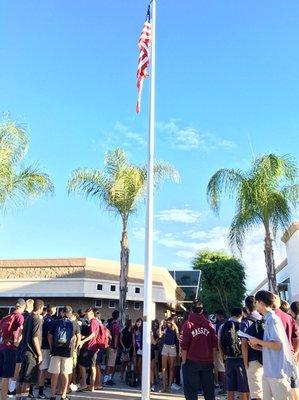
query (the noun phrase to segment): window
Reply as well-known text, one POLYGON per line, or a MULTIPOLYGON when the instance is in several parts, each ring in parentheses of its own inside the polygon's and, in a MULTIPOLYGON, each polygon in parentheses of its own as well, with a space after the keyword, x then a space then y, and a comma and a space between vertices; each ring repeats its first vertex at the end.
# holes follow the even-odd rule
POLYGON ((14 309, 14 307, 12 306, 0 306, 0 318, 2 318, 6 316, 11 313, 14 309))
POLYGON ((114 309, 115 309, 116 302, 114 301, 116 300, 109 300, 109 308, 114 309))
POLYGON ((125 309, 127 310, 129 308, 128 303, 128 301, 126 301, 126 305, 125 309))
POLYGON ((110 287, 110 291, 113 292, 117 291, 116 290, 116 285, 111 285, 110 287))
POLYGON ((103 289, 103 285, 101 284, 97 284, 97 290, 102 291, 103 289))
POLYGON ((140 294, 141 290, 140 287, 135 287, 135 294, 140 294))
POLYGON ((97 299, 96 301, 95 299, 95 307, 100 308, 102 308, 102 300, 101 299, 97 299))
POLYGON ((134 302, 134 310, 140 310, 140 302, 134 302))

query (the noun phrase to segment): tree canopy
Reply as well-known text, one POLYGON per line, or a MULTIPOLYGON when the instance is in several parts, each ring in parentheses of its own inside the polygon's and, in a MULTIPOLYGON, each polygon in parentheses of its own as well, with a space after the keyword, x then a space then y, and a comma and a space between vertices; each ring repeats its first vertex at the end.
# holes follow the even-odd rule
POLYGON ((243 264, 235 257, 223 252, 205 250, 199 252, 194 259, 192 265, 194 270, 201 270, 200 289, 200 293, 199 295, 204 304, 205 310, 209 313, 214 313, 218 309, 223 309, 228 316, 233 306, 241 306, 241 305, 245 295, 245 272, 243 264))
POLYGON ((23 162, 28 150, 28 136, 26 130, 23 126, 19 125, 12 121, 5 121, 0 124, 0 206, 3 207, 10 205, 20 205, 29 198, 35 198, 43 194, 49 193, 54 190, 53 184, 50 178, 47 174, 41 172, 37 166, 32 165, 24 166, 23 162))

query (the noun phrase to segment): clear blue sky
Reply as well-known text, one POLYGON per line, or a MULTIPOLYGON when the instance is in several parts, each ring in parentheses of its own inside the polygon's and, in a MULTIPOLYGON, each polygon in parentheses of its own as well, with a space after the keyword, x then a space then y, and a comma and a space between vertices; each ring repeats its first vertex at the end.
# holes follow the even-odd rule
MULTIPOLYGON (((76 197, 67 197, 66 182, 72 170, 78 166, 102 167, 104 152, 117 146, 123 146, 135 162, 146 162, 147 103, 144 99, 141 116, 135 116, 136 86, 137 42, 145 17, 147 2, 142 0, 123 1, 59 0, 6 0, 1 3, 0 24, 0 89, 1 111, 11 113, 12 118, 28 125, 31 143, 27 162, 36 162, 54 178, 56 192, 53 198, 36 201, 21 209, 10 209, 1 216, 1 232, 0 258, 89 256, 116 259, 119 252, 120 226, 118 220, 98 209, 97 205, 76 197)), ((157 158, 172 162, 181 173, 182 184, 167 184, 157 193, 155 225, 156 235, 154 260, 156 264, 186 269, 195 250, 205 247, 226 248, 225 233, 232 216, 232 207, 226 202, 219 218, 214 217, 208 209, 205 197, 205 188, 211 174, 220 167, 234 167, 247 168, 252 157, 250 139, 255 154, 266 152, 291 153, 298 159, 299 100, 298 1, 290 0, 287 5, 278 0, 209 2, 199 0, 177 1, 158 0, 157 41, 157 158)), ((260 232, 256 232, 249 241, 245 254, 248 270, 248 284, 251 288, 264 274, 260 232)), ((143 262, 143 246, 144 212, 141 206, 141 212, 131 220, 131 261, 143 262)), ((143 99, 148 98, 147 81, 143 99)))

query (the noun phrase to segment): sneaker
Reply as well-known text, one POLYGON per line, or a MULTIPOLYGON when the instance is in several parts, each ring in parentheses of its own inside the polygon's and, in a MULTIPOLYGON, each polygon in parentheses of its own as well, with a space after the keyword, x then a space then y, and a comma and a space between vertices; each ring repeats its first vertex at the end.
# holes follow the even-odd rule
POLYGON ((115 384, 115 382, 111 379, 109 379, 105 384, 105 385, 110 386, 114 386, 115 384))
POLYGON ((29 393, 27 396, 27 398, 35 399, 35 396, 34 395, 29 393))
POLYGON ((155 386, 153 385, 151 388, 151 392, 155 392, 156 390, 155 386))
POLYGON ((72 392, 76 392, 78 389, 78 385, 77 385, 73 383, 71 383, 69 387, 72 392))
POLYGON ((41 394, 39 395, 38 395, 37 399, 48 399, 50 398, 45 395, 46 394, 41 394))
POLYGON ((173 383, 170 388, 172 389, 170 390, 174 390, 177 391, 181 389, 181 387, 175 383, 173 383))

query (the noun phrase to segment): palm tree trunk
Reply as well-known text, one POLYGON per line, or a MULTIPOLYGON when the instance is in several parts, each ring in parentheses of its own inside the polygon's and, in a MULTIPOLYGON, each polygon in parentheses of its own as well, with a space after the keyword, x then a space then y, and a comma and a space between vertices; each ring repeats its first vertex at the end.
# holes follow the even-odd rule
POLYGON ((267 271, 268 285, 269 291, 273 292, 274 293, 278 293, 277 288, 276 272, 275 267, 274 253, 273 246, 273 240, 272 240, 270 231, 269 227, 269 223, 265 223, 265 229, 264 250, 266 267, 267 271))
POLYGON ((120 271, 120 298, 119 303, 120 319, 123 326, 125 325, 126 311, 126 302, 128 287, 128 283, 129 261, 129 245, 127 227, 127 221, 123 219, 123 228, 121 242, 120 241, 121 246, 120 261, 121 266, 120 271))

